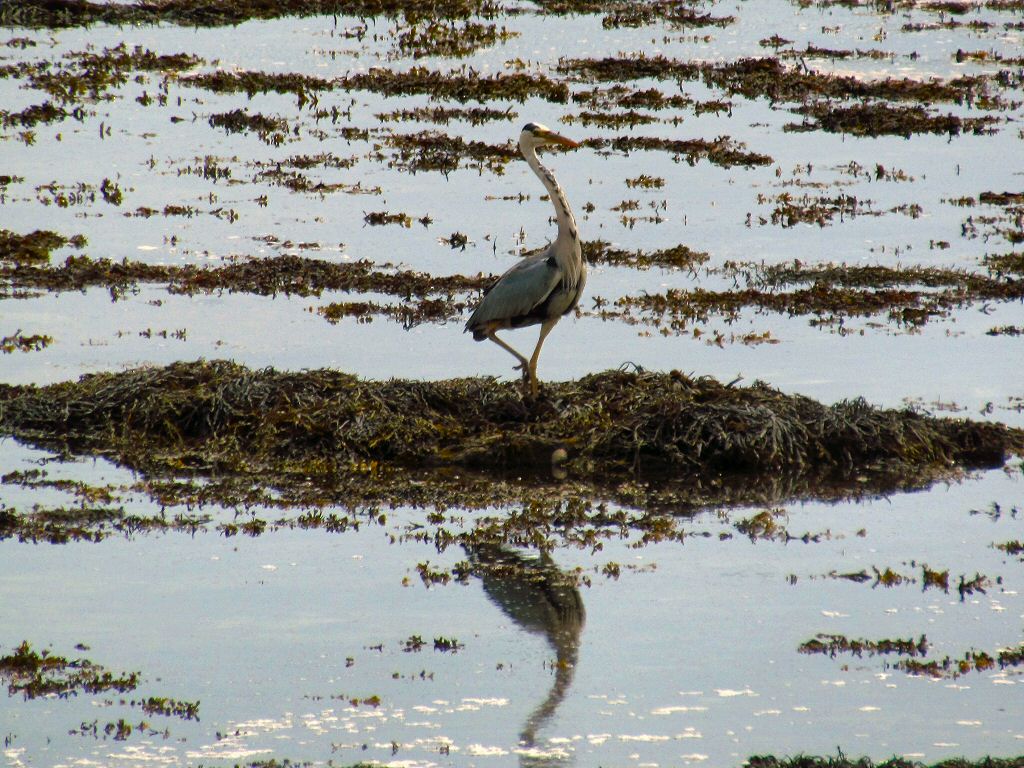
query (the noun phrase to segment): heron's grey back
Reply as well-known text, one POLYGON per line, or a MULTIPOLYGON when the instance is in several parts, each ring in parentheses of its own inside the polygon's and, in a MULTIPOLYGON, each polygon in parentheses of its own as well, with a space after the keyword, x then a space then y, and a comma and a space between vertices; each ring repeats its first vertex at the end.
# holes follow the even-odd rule
POLYGON ((521 260, 500 277, 496 283, 489 289, 467 322, 466 329, 473 332, 475 339, 487 324, 498 321, 509 327, 519 327, 544 320, 538 315, 535 319, 531 314, 545 302, 561 281, 561 272, 553 258, 549 258, 546 251, 521 260))

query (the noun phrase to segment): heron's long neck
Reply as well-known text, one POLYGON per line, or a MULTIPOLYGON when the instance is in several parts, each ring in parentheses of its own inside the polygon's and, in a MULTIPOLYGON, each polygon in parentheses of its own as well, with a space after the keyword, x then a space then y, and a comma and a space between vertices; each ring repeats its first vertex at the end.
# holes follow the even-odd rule
POLYGON ((553 174, 539 159, 533 148, 523 151, 526 161, 543 183, 548 192, 556 213, 558 232, 557 239, 567 245, 561 252, 567 252, 571 251, 570 245, 578 245, 579 237, 576 222, 563 192, 553 174))

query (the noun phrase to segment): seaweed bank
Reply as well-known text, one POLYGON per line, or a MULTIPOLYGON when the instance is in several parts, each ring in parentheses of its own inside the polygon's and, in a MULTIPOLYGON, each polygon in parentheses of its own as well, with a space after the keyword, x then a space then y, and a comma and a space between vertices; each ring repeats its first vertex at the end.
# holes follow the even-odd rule
MULTIPOLYGON (((708 492, 735 477, 752 493, 764 493, 783 476, 797 480, 788 493, 815 495, 831 484, 846 483, 861 490, 918 487, 969 469, 1002 466, 1010 456, 1024 454, 1024 432, 1000 424, 931 417, 912 410, 878 409, 859 399, 830 405, 780 392, 760 382, 744 388, 673 372, 609 370, 572 381, 546 383, 539 399, 525 398, 519 384, 477 377, 431 382, 405 380, 373 381, 329 369, 295 372, 252 370, 229 361, 200 361, 90 375, 50 386, 0 385, 0 432, 28 443, 71 453, 103 456, 151 476, 194 474, 242 477, 275 488, 316 487, 321 495, 401 503, 440 503, 447 496, 428 492, 432 482, 443 486, 454 501, 472 502, 456 493, 477 473, 484 483, 509 473, 555 469, 558 477, 584 491, 643 482, 655 485, 681 481, 704 488, 704 500, 722 501, 723 495, 708 492)), ((492 488, 490 502, 510 501, 492 488)))

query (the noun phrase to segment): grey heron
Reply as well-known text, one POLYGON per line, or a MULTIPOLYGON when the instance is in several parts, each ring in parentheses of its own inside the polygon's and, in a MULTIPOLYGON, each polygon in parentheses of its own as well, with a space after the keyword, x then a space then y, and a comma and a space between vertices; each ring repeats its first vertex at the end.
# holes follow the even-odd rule
POLYGON ((467 322, 465 330, 472 332, 475 341, 489 339, 516 357, 524 376, 528 381, 531 395, 536 397, 538 386, 536 367, 543 342, 560 318, 577 307, 586 281, 586 274, 576 222, 563 192, 551 171, 537 157, 537 148, 556 145, 575 148, 580 145, 540 124, 531 122, 524 127, 519 138, 519 148, 527 163, 545 186, 555 209, 557 224, 557 238, 541 252, 522 259, 502 275, 484 292, 484 296, 467 322), (541 326, 537 344, 529 360, 495 334, 500 330, 520 328, 537 324, 541 326))

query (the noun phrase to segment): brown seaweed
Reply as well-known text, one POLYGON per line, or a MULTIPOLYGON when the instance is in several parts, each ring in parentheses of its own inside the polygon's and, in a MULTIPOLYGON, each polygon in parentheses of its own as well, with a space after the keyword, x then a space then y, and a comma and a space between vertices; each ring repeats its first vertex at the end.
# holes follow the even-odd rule
POLYGON ((217 360, 85 376, 77 381, 41 387, 0 385, 0 432, 28 442, 103 456, 148 473, 176 473, 183 468, 240 475, 288 485, 293 472, 307 479, 316 475, 327 485, 363 483, 383 494, 390 478, 403 486, 405 473, 448 468, 504 470, 548 465, 559 448, 566 454, 561 469, 582 481, 626 479, 641 473, 693 479, 721 476, 801 475, 818 479, 866 475, 898 482, 924 482, 958 467, 997 467, 1024 447, 1024 433, 996 424, 927 417, 918 412, 876 409, 859 400, 826 406, 804 397, 786 395, 763 384, 742 388, 677 373, 605 372, 575 381, 548 383, 539 402, 525 400, 518 385, 484 378, 431 382, 369 381, 335 371, 280 372, 270 369, 255 371, 217 360))

